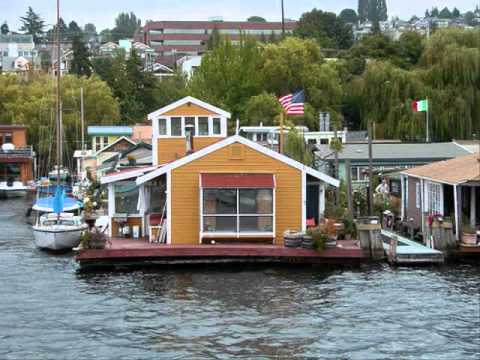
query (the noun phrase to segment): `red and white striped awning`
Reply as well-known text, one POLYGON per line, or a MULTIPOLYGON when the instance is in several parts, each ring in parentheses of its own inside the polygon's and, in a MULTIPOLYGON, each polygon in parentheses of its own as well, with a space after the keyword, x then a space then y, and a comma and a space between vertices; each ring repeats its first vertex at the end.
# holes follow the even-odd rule
POLYGON ((250 174, 228 173, 205 173, 201 175, 201 182, 200 186, 203 188, 274 188, 275 186, 274 174, 250 174))

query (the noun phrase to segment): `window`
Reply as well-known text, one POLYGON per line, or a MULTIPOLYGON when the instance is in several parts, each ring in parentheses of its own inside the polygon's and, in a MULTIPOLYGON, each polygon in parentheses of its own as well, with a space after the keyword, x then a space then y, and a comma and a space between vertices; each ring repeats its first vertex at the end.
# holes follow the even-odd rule
POLYGON ((329 140, 327 139, 320 139, 320 144, 324 145, 329 144, 329 140))
POLYGON ((97 136, 98 137, 94 137, 94 143, 95 151, 97 151, 97 153, 100 149, 101 151, 102 146, 101 142, 101 138, 97 136))
POLYGON ((126 181, 114 184, 115 198, 115 213, 125 214, 138 213, 137 206, 139 194, 139 189, 137 186, 135 181, 126 181))
POLYGON ((421 205, 420 190, 420 183, 418 182, 414 185, 416 185, 416 189, 415 187, 416 193, 416 208, 419 209, 420 209, 421 205))
POLYGON ((353 181, 357 181, 359 178, 358 172, 359 168, 357 167, 352 167, 350 168, 351 174, 351 180, 353 181))
POLYGON ((210 233, 273 233, 273 189, 203 189, 203 232, 210 233))
POLYGON ((195 135, 195 118, 193 117, 185 117, 184 124, 185 122, 185 131, 184 129, 185 136, 190 130, 191 134, 191 135, 195 135))
POLYGON ((0 164, 0 181, 20 181, 21 179, 21 172, 19 167, 18 164, 14 163, 2 163, 4 164, 0 164))
POLYGON ((13 143, 13 137, 12 133, 5 133, 4 136, 4 143, 13 143))
POLYGON ((158 120, 159 134, 160 135, 167 135, 167 119, 163 118, 161 118, 158 120))
POLYGON ((221 133, 221 119, 219 118, 213 118, 212 121, 212 134, 215 135, 220 135, 221 133))
POLYGON ((103 143, 102 147, 104 147, 108 146, 109 142, 108 136, 104 136, 103 139, 103 143))
POLYGON ((427 196, 427 207, 426 211, 430 214, 438 214, 443 215, 442 196, 442 185, 437 183, 426 182, 427 196))
POLYGON ((182 132, 181 119, 180 117, 172 117, 171 120, 171 135, 174 136, 182 136, 182 132))
POLYGON ((203 136, 209 135, 208 118, 209 117, 199 117, 198 120, 198 135, 203 136))

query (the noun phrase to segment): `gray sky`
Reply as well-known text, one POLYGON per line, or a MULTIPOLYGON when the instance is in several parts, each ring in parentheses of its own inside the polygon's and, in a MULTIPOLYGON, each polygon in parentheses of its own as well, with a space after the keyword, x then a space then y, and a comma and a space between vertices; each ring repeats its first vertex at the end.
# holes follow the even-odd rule
MULTIPOLYGON (((281 16, 280 9, 280 0, 176 0, 79 0, 61 0, 61 10, 62 16, 67 23, 74 19, 81 25, 90 22, 94 23, 98 30, 113 26, 114 20, 118 12, 133 11, 143 22, 148 19, 157 20, 207 20, 212 16, 220 16, 227 20, 243 20, 252 15, 262 16, 271 21, 279 20, 281 16)), ((23 16, 29 5, 44 18, 49 25, 55 21, 55 8, 56 0, 0 0, 0 22, 7 21, 12 30, 18 30, 20 24, 19 17, 23 16)), ((407 20, 414 14, 423 15, 425 10, 435 5, 441 9, 445 6, 452 8, 456 6, 463 12, 473 9, 480 0, 387 0, 389 16, 398 16, 407 20)), ((297 19, 302 13, 310 10, 315 7, 324 10, 338 12, 345 8, 357 9, 357 0, 285 0, 286 12, 286 17, 297 19)))

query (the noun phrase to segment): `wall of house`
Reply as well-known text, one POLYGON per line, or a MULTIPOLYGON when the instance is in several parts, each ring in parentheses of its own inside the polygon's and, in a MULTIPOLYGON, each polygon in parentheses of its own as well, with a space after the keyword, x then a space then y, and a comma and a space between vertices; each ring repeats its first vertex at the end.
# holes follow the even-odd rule
POLYGON ((422 192, 420 184, 420 180, 409 176, 408 181, 408 203, 406 207, 406 219, 413 218, 413 224, 417 227, 421 228, 422 215, 421 210, 421 192, 422 192), (417 207, 417 195, 420 196, 418 203, 419 207, 417 207), (418 185, 418 192, 417 189, 417 183, 418 185))
MULTIPOLYGON (((163 164, 168 163, 185 156, 186 152, 186 138, 180 138, 161 138, 157 140, 158 164, 163 164)), ((193 147, 194 151, 200 150, 206 147, 223 139, 223 137, 199 137, 195 136, 193 139, 193 147)))
POLYGON ((161 115, 164 116, 214 116, 219 115, 209 110, 191 103, 187 103, 161 115))
POLYGON ((207 172, 240 173, 271 173, 275 174, 276 184, 275 198, 276 233, 275 244, 283 244, 283 232, 288 229, 295 230, 301 230, 302 214, 302 175, 300 171, 241 144, 232 144, 176 169, 172 170, 171 191, 171 202, 172 206, 171 221, 172 244, 199 244, 200 220, 200 202, 199 174, 207 172), (243 148, 243 157, 239 159, 231 159, 229 154, 231 146, 239 146, 243 148))

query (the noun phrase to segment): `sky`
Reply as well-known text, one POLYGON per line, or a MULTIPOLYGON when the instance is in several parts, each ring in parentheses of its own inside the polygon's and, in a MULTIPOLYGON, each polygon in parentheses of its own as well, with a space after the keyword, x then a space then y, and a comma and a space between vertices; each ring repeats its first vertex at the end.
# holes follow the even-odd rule
MULTIPOLYGON (((264 17, 270 21, 279 21, 281 17, 280 0, 144 0, 61 0, 61 15, 67 23, 74 20, 81 25, 90 22, 94 23, 98 30, 113 27, 115 18, 118 13, 132 11, 144 22, 149 19, 154 20, 207 20, 211 17, 216 16, 223 17, 224 20, 244 20, 253 14, 264 17)), ((29 5, 44 18, 49 26, 55 22, 56 0, 0 0, 0 22, 7 21, 11 29, 15 31, 20 27, 19 17, 24 15, 29 5)), ((426 9, 435 6, 442 8, 447 6, 451 9, 456 6, 462 12, 472 10, 480 0, 387 0, 389 16, 396 16, 407 20, 414 14, 419 16, 423 15, 426 9)), ((357 0, 285 0, 286 18, 298 19, 303 12, 316 8, 326 11, 340 12, 344 8, 357 8, 357 0)))

